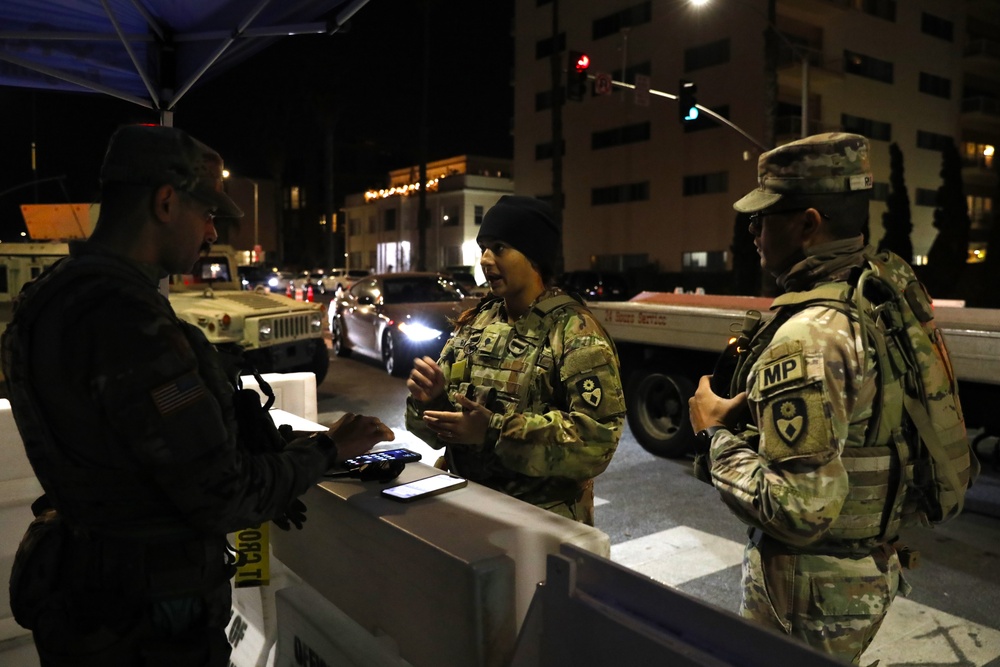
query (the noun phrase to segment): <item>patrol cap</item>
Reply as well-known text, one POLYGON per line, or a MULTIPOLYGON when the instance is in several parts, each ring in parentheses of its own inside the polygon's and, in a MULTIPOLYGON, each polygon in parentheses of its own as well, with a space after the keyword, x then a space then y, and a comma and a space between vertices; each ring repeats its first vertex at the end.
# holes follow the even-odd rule
POLYGON ((551 267, 556 255, 560 238, 551 209, 547 203, 532 197, 505 195, 492 207, 484 215, 476 240, 486 237, 502 240, 518 250, 531 260, 540 266, 551 267))
POLYGON ((869 140, 861 135, 846 133, 825 133, 807 137, 778 147, 761 155, 758 161, 758 187, 733 204, 733 208, 740 213, 754 213, 774 205, 784 197, 807 196, 819 194, 840 194, 872 189, 873 181, 869 158, 869 140))
POLYGON ((242 217, 243 213, 223 189, 223 160, 217 152, 178 128, 148 125, 127 125, 119 128, 111 137, 101 170, 101 185, 114 182, 147 185, 155 187, 168 184, 196 198, 214 206, 219 216, 242 217))

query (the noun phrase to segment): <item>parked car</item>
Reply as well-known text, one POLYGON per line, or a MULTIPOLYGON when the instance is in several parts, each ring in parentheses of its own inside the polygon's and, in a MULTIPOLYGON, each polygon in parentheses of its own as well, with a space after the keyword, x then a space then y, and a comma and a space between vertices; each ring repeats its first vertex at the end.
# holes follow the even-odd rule
POLYGON ((298 290, 302 290, 305 299, 308 300, 307 291, 311 286, 313 290, 313 298, 318 297, 326 292, 325 283, 325 273, 323 269, 314 269, 307 271, 302 271, 293 281, 293 289, 298 290))
POLYGON ((474 296, 480 298, 487 295, 491 289, 486 285, 481 285, 477 283, 473 272, 470 267, 449 267, 443 272, 449 277, 458 284, 459 288, 468 296, 474 296))
POLYGON ((581 270, 564 273, 557 282, 565 291, 574 292, 586 300, 591 301, 622 301, 627 300, 633 296, 632 291, 624 274, 615 272, 605 272, 590 270, 581 270))
POLYGON ((292 272, 286 271, 274 270, 266 276, 266 284, 269 291, 274 292, 278 292, 284 294, 287 292, 289 285, 293 283, 295 276, 292 272))
POLYGON ((343 290, 348 289, 358 280, 372 275, 368 270, 359 269, 333 268, 325 271, 324 282, 324 286, 327 291, 337 292, 343 290))
POLYGON ((401 272, 369 275, 358 281, 331 302, 329 313, 334 353, 343 357, 357 352, 380 360, 388 373, 403 377, 410 371, 414 357, 426 355, 437 359, 453 328, 452 321, 464 310, 475 305, 476 300, 463 294, 449 278, 442 274, 431 272, 401 272))
POLYGON ((248 290, 253 290, 260 286, 266 286, 267 282, 268 274, 267 270, 263 267, 252 265, 243 265, 238 267, 238 275, 243 289, 248 290))

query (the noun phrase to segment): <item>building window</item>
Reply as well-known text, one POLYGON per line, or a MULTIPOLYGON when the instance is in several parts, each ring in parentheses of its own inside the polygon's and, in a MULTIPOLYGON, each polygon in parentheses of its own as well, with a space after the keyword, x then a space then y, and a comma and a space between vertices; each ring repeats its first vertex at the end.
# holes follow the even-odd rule
POLYGON ((916 144, 920 148, 937 151, 944 151, 949 145, 953 144, 953 139, 951 136, 920 130, 918 130, 916 144))
POLYGON ((393 208, 384 211, 384 231, 393 231, 396 229, 397 219, 397 210, 393 208))
POLYGON ((989 197, 981 197, 968 195, 967 198, 967 204, 972 225, 978 227, 990 227, 993 220, 992 213, 993 198, 989 197))
POLYGON ((921 29, 923 33, 949 42, 953 42, 953 34, 954 30, 952 21, 924 12, 922 15, 921 22, 921 29))
POLYGON ((536 42, 536 61, 550 56, 554 53, 559 53, 565 50, 565 32, 558 34, 555 38, 549 37, 536 42))
MULTIPOLYGON (((721 125, 715 118, 706 113, 700 112, 696 120, 684 122, 683 127, 684 132, 691 132, 712 129, 721 125)), ((728 105, 712 108, 713 112, 718 114, 724 118, 729 119, 730 110, 728 105)))
POLYGON ((298 210, 304 208, 306 205, 305 190, 299 186, 290 186, 285 189, 285 206, 286 210, 298 210))
POLYGON ((359 219, 355 218, 351 218, 348 222, 348 230, 350 236, 358 236, 361 232, 361 224, 359 219))
POLYGON ((682 192, 683 196, 692 196, 717 193, 724 193, 728 191, 728 172, 717 172, 715 173, 685 176, 683 180, 683 185, 682 192))
POLYGON ((684 57, 684 71, 688 72, 704 68, 729 62, 730 58, 730 42, 728 38, 719 41, 704 45, 690 48, 685 50, 684 57))
POLYGON ((367 220, 367 234, 373 234, 377 233, 377 221, 375 216, 369 216, 367 220))
MULTIPOLYGON (((546 143, 536 144, 535 149, 535 160, 544 160, 551 159, 554 153, 552 141, 546 143)), ((561 155, 565 156, 565 141, 560 142, 561 149, 561 155)))
POLYGON ((848 114, 842 114, 841 119, 841 125, 844 130, 848 132, 860 134, 865 136, 872 140, 891 141, 891 123, 887 123, 855 116, 848 114))
POLYGON ((474 208, 474 224, 478 226, 482 224, 483 219, 484 215, 484 207, 480 205, 476 205, 474 208))
POLYGON ((593 206, 616 204, 638 201, 644 201, 649 199, 649 181, 635 183, 625 184, 600 188, 592 188, 591 193, 591 202, 593 206))
POLYGON ((887 83, 893 83, 893 63, 845 49, 844 54, 844 72, 887 83))
POLYGON ((444 227, 456 226, 460 224, 461 220, 459 213, 459 207, 453 204, 451 205, 443 206, 441 210, 441 226, 444 227))
POLYGON ((884 182, 874 182, 873 184, 871 198, 874 201, 887 201, 889 193, 889 184, 884 182))
POLYGON ((682 253, 682 266, 685 271, 705 272, 710 271, 726 271, 727 251, 696 251, 682 253))
POLYGON ((964 165, 990 169, 993 167, 994 162, 995 146, 988 144, 981 144, 973 142, 964 142, 962 146, 963 158, 964 165))
POLYGON ((650 123, 647 122, 623 126, 602 131, 592 133, 592 149, 596 150, 650 140, 650 123))
POLYGON ((921 188, 917 188, 915 191, 914 201, 916 205, 920 206, 937 207, 937 191, 933 189, 921 188))
POLYGON ((647 23, 652 20, 652 2, 647 1, 594 20, 592 26, 592 38, 596 40, 617 33, 623 29, 647 23))
POLYGON ((951 80, 947 78, 937 76, 924 72, 920 72, 919 85, 919 91, 946 99, 951 99, 951 80))
POLYGON ((859 10, 872 16, 894 22, 896 17, 896 0, 854 0, 854 7, 859 10))

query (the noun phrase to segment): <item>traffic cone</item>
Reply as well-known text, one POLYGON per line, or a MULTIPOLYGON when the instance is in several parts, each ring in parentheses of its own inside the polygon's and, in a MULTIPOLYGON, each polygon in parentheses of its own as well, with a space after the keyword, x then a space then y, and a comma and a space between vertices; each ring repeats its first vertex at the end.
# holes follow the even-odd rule
POLYGON ((293 284, 289 281, 286 291, 286 296, 289 298, 294 298, 294 289, 293 284))
POLYGON ((307 288, 306 295, 306 302, 314 302, 314 288, 310 283, 307 288))

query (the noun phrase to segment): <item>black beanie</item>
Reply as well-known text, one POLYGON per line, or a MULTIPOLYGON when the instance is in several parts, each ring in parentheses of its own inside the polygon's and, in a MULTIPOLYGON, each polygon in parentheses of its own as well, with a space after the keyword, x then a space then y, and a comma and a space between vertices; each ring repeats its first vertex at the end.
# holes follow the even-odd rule
POLYGON ((494 238, 505 242, 519 251, 539 266, 551 268, 555 259, 560 239, 549 205, 539 199, 523 196, 505 195, 491 208, 485 213, 476 241, 484 237, 494 238))

